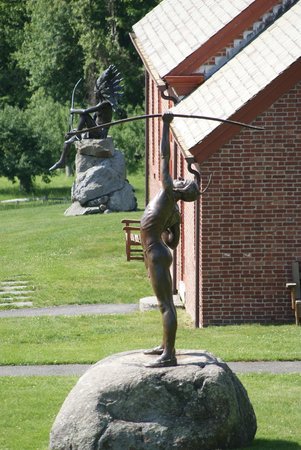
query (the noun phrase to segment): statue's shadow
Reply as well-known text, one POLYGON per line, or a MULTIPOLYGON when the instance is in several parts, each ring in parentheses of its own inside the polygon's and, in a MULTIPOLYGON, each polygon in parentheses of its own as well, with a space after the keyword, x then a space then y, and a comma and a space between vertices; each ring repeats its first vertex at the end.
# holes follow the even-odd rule
POLYGON ((186 351, 185 352, 181 354, 181 350, 179 350, 178 355, 178 366, 197 366, 201 368, 203 368, 209 365, 216 365, 224 368, 228 367, 226 363, 219 360, 213 355, 210 354, 206 352, 202 352, 186 351), (181 361, 181 356, 184 356, 186 360, 186 358, 199 358, 199 360, 195 359, 196 360, 181 361))

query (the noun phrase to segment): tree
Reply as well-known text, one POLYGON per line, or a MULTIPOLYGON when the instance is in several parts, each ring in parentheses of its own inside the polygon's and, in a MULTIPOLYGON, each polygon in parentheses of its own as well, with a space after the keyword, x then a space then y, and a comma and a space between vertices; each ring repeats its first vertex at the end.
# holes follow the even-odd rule
POLYGON ((31 123, 28 111, 23 111, 17 107, 6 105, 0 112, 0 128, 1 132, 0 139, 0 175, 4 176, 14 182, 16 177, 19 180, 21 189, 25 190, 25 192, 30 192, 33 187, 33 180, 36 175, 44 175, 45 180, 47 180, 47 170, 52 161, 51 151, 42 147, 39 141, 39 137, 36 133, 31 123))
POLYGON ((70 17, 72 13, 70 6, 70 2, 65 0, 53 0, 50 2, 47 0, 27 0, 27 11, 30 21, 25 24, 24 35, 24 40, 19 52, 18 52, 19 64, 29 72, 29 79, 30 87, 33 92, 40 88, 44 88, 45 94, 52 97, 54 101, 58 101, 64 103, 69 100, 75 81, 82 76, 83 59, 83 55, 81 47, 78 43, 78 37, 75 30, 70 24, 70 17))
MULTIPOLYGON (((70 104, 63 105, 55 101, 49 96, 47 96, 43 88, 39 88, 33 95, 28 108, 26 112, 32 132, 37 136, 39 145, 39 151, 43 154, 50 155, 52 160, 50 166, 56 160, 61 152, 65 135, 68 130, 69 109, 70 104)), ((43 166, 43 172, 45 175, 49 175, 49 165, 44 165, 43 166)), ((49 160, 48 155, 46 158, 48 164, 49 160)))
POLYGON ((124 97, 123 102, 124 106, 130 105, 134 107, 138 105, 142 106, 143 101, 144 77, 142 64, 130 40, 129 34, 133 25, 137 21, 151 9, 159 3, 159 0, 103 0, 100 2, 92 2, 89 0, 73 0, 71 4, 72 14, 72 25, 79 37, 79 43, 83 49, 84 59, 84 75, 91 90, 96 76, 110 64, 114 64, 121 73, 124 79, 124 97))
MULTIPOLYGON (((81 89, 76 92, 76 103, 83 106, 89 101, 88 95, 93 91, 94 83, 99 74, 112 63, 117 67, 124 79, 123 109, 130 115, 136 107, 141 108, 143 103, 143 89, 144 85, 142 64, 130 41, 129 34, 133 24, 157 4, 160 0, 104 0, 100 1, 84 0, 31 0, 0 0, 0 49, 1 53, 0 78, 0 105, 4 107, 0 113, 0 174, 12 179, 18 178, 23 188, 28 191, 32 186, 32 181, 36 175, 42 174, 47 178, 48 169, 60 152, 67 126, 67 110, 70 106, 70 96, 75 83, 80 77, 85 78, 81 89)), ((143 123, 135 123, 115 132, 118 145, 125 150, 130 170, 135 167, 134 162, 142 155, 143 123)))
MULTIPOLYGON (((118 148, 124 152, 129 173, 133 173, 142 167, 144 155, 145 141, 145 120, 140 120, 123 124, 123 125, 114 126, 110 129, 110 133, 115 141, 118 148)), ((136 116, 144 113, 141 107, 137 107, 128 109, 129 116, 136 116)))
POLYGON ((24 38, 24 25, 27 19, 25 2, 13 0, 0 0, 0 52, 1 56, 0 61, 0 106, 7 104, 23 108, 26 104, 29 96, 28 89, 28 84, 26 78, 26 71, 19 67, 16 52, 20 47, 24 38))

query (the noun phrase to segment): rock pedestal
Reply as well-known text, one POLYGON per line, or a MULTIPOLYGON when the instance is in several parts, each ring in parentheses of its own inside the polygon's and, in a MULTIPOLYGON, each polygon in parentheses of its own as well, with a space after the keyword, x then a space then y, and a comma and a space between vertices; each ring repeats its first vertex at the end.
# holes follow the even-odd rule
POLYGON ((252 443, 256 430, 256 418, 246 391, 239 380, 226 364, 208 352, 191 350, 177 352, 178 366, 167 368, 147 368, 143 365, 152 360, 153 356, 145 356, 142 351, 129 352, 112 356, 97 363, 82 376, 65 401, 54 423, 50 437, 50 450, 130 450, 169 450, 173 449, 186 450, 205 450, 239 448, 252 443))
POLYGON ((76 178, 72 188, 72 206, 65 211, 65 215, 79 215, 100 213, 114 211, 131 211, 136 209, 137 203, 133 189, 126 179, 126 167, 124 154, 115 148, 111 137, 104 139, 84 139, 75 143, 77 151, 76 158, 76 178))

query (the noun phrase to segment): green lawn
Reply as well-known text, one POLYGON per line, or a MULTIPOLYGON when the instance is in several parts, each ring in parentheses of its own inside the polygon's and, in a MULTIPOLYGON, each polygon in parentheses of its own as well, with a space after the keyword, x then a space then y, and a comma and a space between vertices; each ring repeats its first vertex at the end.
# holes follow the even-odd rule
MULTIPOLYGON (((75 217, 66 217, 62 215, 70 203, 57 204, 47 203, 36 205, 35 201, 17 206, 0 206, 1 227, 0 244, 0 281, 13 280, 20 278, 27 280, 34 291, 33 298, 34 306, 43 306, 69 304, 100 303, 134 303, 144 296, 151 295, 151 290, 142 262, 126 262, 124 238, 121 221, 124 217, 140 218, 142 211, 75 217)), ((143 175, 134 176, 130 181, 136 189, 138 203, 143 206, 143 175)), ((56 190, 63 191, 58 181, 70 183, 69 179, 62 176, 54 178, 57 187, 48 187, 49 197, 56 195, 56 190)), ((8 189, 2 178, 0 182, 0 199, 7 196, 8 189), (1 191, 1 181, 6 186, 1 191)), ((45 192, 46 187, 40 182, 40 191, 45 192)))
MULTIPOLYGON (((1 400, 0 419, 0 450, 47 450, 49 441, 49 433, 53 422, 66 396, 76 382, 76 377, 30 377, 26 378, 2 377, 0 381, 0 396, 1 400)), ((263 374, 239 375, 239 377, 247 390, 257 416, 258 430, 253 445, 245 450, 301 450, 301 435, 300 431, 301 415, 301 405, 300 401, 301 387, 301 375, 283 375, 279 376, 263 374)))
MULTIPOLYGON (((28 194, 20 190, 18 182, 13 183, 4 177, 0 177, 0 201, 5 200, 18 199, 25 198, 30 199, 46 197, 50 199, 62 199, 59 201, 69 201, 71 188, 73 181, 73 177, 67 177, 60 171, 50 178, 50 183, 43 182, 41 177, 36 177, 34 185, 34 192, 28 194)), ((19 205, 9 204, 8 205, 0 204, 0 209, 20 207, 21 203, 19 205)), ((22 204, 23 207, 29 205, 28 203, 22 204)))
POLYGON ((0 418, 0 450, 40 450, 48 448, 49 440, 49 433, 54 419, 60 408, 60 406, 76 381, 76 377, 33 377, 25 378, 3 377, 0 380, 0 395, 1 399, 0 418))
MULTIPOLYGON (((0 201, 6 200, 26 198, 32 201, 28 203, 10 204, 0 204, 0 209, 10 209, 28 206, 33 206, 33 199, 44 199, 44 205, 46 205, 45 198, 49 199, 50 202, 59 201, 67 203, 69 202, 71 194, 71 188, 75 177, 69 177, 65 176, 64 172, 59 170, 51 177, 49 183, 44 182, 41 177, 36 177, 34 185, 34 190, 32 193, 28 194, 23 191, 20 191, 18 183, 13 183, 3 177, 0 177, 0 201)), ((129 175, 128 180, 134 188, 138 203, 138 207, 143 210, 144 206, 144 200, 145 180, 143 172, 137 172, 139 173, 129 175)), ((42 205, 35 200, 34 204, 42 205)))
MULTIPOLYGON (((124 351, 151 347, 160 343, 162 331, 160 312, 155 311, 146 313, 137 313, 125 315, 62 317, 2 318, 0 332, 0 365, 70 363, 93 363, 108 355, 124 351)), ((178 349, 205 349, 227 361, 244 360, 301 360, 300 342, 301 338, 301 328, 293 325, 273 326, 247 325, 220 327, 210 327, 203 329, 194 329, 185 311, 179 311, 179 325, 176 344, 178 349)))
POLYGON ((301 410, 301 374, 280 375, 260 374, 249 374, 238 376, 246 388, 256 413, 258 429, 255 440, 253 445, 245 450, 255 449, 258 450, 301 450, 301 434, 300 430, 301 410))
MULTIPOLYGON (((67 179, 62 174, 54 178, 50 186, 44 184, 39 180, 35 193, 37 197, 48 196, 48 201, 33 201, 16 205, 0 204, 1 235, 0 240, 0 281, 12 280, 19 276, 29 281, 34 290, 33 297, 34 306, 86 303, 137 303, 140 297, 153 295, 142 263, 136 262, 126 263, 124 251, 124 239, 120 222, 123 217, 140 217, 143 206, 143 177, 139 174, 129 180, 136 188, 140 212, 65 218, 63 214, 70 202, 55 199, 69 196, 72 179, 67 179)), ((152 347, 161 341, 161 320, 159 311, 122 315, 66 317, 0 318, 0 364, 12 364, 92 363, 110 354, 133 349, 152 347)), ((63 401, 76 381, 75 377, 30 377, 26 378, 2 377, 0 381, 0 450, 47 450, 49 431, 63 401)), ((301 328, 293 325, 273 326, 247 325, 194 329, 190 319, 184 311, 179 311, 179 327, 177 337, 177 349, 205 349, 227 361, 240 360, 301 360, 300 342, 301 328)), ((300 425, 301 421, 301 375, 279 375, 253 374, 239 376, 248 391, 258 419, 258 430, 255 442, 250 449, 281 450, 294 450, 301 449, 300 425)), ((22 197, 17 187, 0 178, 0 200, 22 197)))

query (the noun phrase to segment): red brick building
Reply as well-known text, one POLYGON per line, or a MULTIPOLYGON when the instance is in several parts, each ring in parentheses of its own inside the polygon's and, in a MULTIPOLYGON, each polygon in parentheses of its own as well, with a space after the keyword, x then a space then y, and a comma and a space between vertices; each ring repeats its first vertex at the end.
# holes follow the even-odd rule
MULTIPOLYGON (((285 283, 291 280, 291 265, 294 260, 301 259, 301 214, 300 210, 301 178, 301 1, 285 0, 222 0, 215 2, 208 0, 164 0, 133 27, 132 40, 143 61, 146 71, 146 112, 150 114, 170 109, 176 113, 202 115, 234 120, 265 127, 261 132, 214 121, 175 118, 172 124, 171 146, 172 150, 171 174, 175 177, 193 178, 192 169, 200 173, 203 188, 212 174, 211 186, 197 203, 181 203, 182 223, 182 238, 174 257, 174 289, 178 291, 197 326, 251 322, 268 323, 293 322, 293 314, 285 283)), ((148 121, 146 143, 147 199, 153 197, 160 187, 159 161, 159 147, 161 135, 161 119, 152 119, 148 121)))

